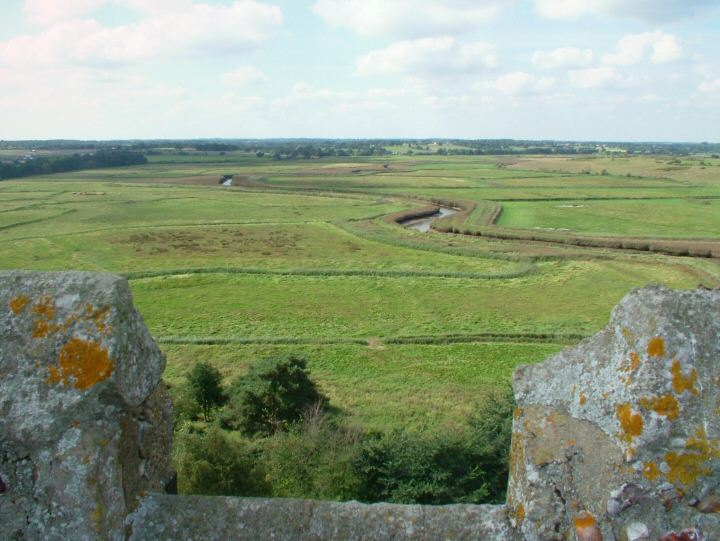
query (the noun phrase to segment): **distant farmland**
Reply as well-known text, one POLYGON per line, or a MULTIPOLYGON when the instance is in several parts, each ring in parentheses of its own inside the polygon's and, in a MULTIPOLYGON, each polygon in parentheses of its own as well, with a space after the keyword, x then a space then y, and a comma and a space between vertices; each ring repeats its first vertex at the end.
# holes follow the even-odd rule
POLYGON ((353 423, 380 430, 462 424, 485 389, 507 384, 515 365, 539 360, 605 325, 612 307, 631 289, 652 282, 680 288, 720 284, 720 160, 706 157, 597 157, 387 156, 275 161, 241 152, 204 153, 193 156, 163 153, 144 165, 83 171, 0 182, 0 241, 3 268, 50 270, 74 269, 123 273, 130 278, 136 303, 168 356, 167 380, 178 384, 195 361, 208 360, 228 378, 244 372, 253 360, 270 353, 301 352, 309 358, 311 372, 330 399, 353 423), (386 220, 385 216, 435 203, 471 202, 469 212, 435 225, 451 233, 410 231, 386 220), (218 176, 229 173, 237 175, 232 188, 217 186, 218 176), (650 246, 669 246, 684 257, 654 253, 650 246))

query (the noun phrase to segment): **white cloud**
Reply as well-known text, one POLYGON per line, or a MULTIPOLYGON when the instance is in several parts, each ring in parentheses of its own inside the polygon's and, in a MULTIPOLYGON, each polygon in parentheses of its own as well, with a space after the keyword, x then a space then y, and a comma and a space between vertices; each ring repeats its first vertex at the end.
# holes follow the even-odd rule
POLYGON ((33 24, 50 25, 62 21, 71 20, 85 15, 106 2, 108 0, 25 0, 24 9, 27 17, 33 24))
POLYGON ((605 15, 623 18, 631 18, 654 22, 661 21, 669 21, 695 15, 707 8, 718 7, 718 0, 535 0, 536 10, 542 16, 555 19, 573 18, 584 15, 605 15))
POLYGON ((573 70, 568 73, 572 84, 577 87, 585 89, 602 88, 624 88, 635 85, 636 81, 618 71, 615 67, 605 66, 602 67, 592 68, 578 70, 573 70))
POLYGON ((253 66, 245 65, 223 74, 222 79, 225 84, 229 86, 241 87, 260 84, 268 81, 268 78, 264 72, 253 66))
POLYGON ((164 0, 150 1, 145 18, 135 24, 106 27, 94 20, 73 19, 53 25, 36 35, 23 35, 0 43, 0 64, 32 66, 51 66, 63 63, 97 65, 135 62, 155 57, 202 53, 225 53, 249 50, 270 38, 282 24, 282 12, 278 7, 253 0, 237 0, 230 5, 225 6, 179 0, 166 11, 154 10, 161 5, 170 5, 164 0))
POLYGON ((555 79, 547 77, 540 78, 524 72, 514 72, 501 75, 494 81, 493 86, 495 90, 501 94, 508 95, 524 95, 548 92, 555 84, 555 79))
POLYGON ((714 94, 715 93, 720 94, 720 78, 710 81, 703 82, 699 86, 699 91, 703 93, 710 93, 714 94))
POLYGON ((396 75, 422 78, 453 74, 466 74, 485 70, 497 66, 497 57, 494 45, 483 42, 460 43, 453 37, 439 37, 397 42, 385 48, 368 53, 357 59, 356 74, 363 76, 377 76, 396 75))
POLYGON ((313 9, 326 23, 334 27, 347 28, 362 36, 390 36, 396 38, 413 38, 463 33, 474 30, 477 26, 492 20, 497 16, 503 6, 515 2, 511 0, 328 0, 318 0, 313 9))
POLYGON ((325 106, 331 111, 345 113, 363 111, 386 110, 392 109, 397 105, 397 101, 408 94, 404 89, 384 88, 372 88, 365 91, 347 91, 324 88, 318 88, 301 82, 294 85, 290 94, 273 102, 273 107, 276 111, 285 110, 291 110, 300 104, 315 103, 325 104, 318 110, 324 110, 325 106))
POLYGON ((564 47, 555 49, 551 51, 537 51, 533 53, 532 60, 533 64, 542 69, 575 68, 586 67, 592 64, 594 57, 592 49, 581 49, 574 47, 564 47))
POLYGON ((602 60, 605 65, 629 65, 638 63, 646 57, 647 53, 651 52, 650 60, 654 63, 665 63, 680 59, 683 55, 682 48, 676 36, 659 31, 627 35, 619 40, 616 53, 603 55, 602 60))

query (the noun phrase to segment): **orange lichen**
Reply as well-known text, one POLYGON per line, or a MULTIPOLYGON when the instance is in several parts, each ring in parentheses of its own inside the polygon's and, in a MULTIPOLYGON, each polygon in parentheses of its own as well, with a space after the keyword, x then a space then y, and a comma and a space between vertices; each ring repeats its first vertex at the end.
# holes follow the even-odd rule
POLYGON ((602 541, 602 536, 597 524, 595 517, 587 511, 582 511, 574 517, 574 523, 576 536, 579 541, 602 541))
POLYGON ((695 386, 695 383, 697 379, 697 372, 695 368, 691 369, 687 376, 683 374, 681 365, 678 360, 674 359, 671 367, 672 381, 673 388, 677 394, 681 394, 686 391, 690 392, 694 395, 698 395, 698 391, 695 386))
POLYGON ((38 315, 44 317, 49 320, 53 319, 55 316, 55 307, 51 297, 47 295, 44 295, 39 298, 37 302, 33 307, 33 312, 38 315))
POLYGON ((567 442, 567 446, 570 447, 576 445, 577 441, 574 439, 569 439, 567 442))
POLYGON ((85 390, 110 377, 113 371, 113 362, 109 357, 107 349, 96 343, 73 338, 61 349, 57 366, 50 367, 50 373, 47 379, 47 384, 55 384, 62 383, 64 387, 72 384, 75 389, 85 390))
POLYGON ((654 337, 649 340, 647 348, 647 352, 648 356, 653 357, 662 357, 665 353, 665 343, 663 338, 659 337, 654 337))
POLYGON ((83 315, 84 319, 93 321, 98 332, 104 333, 109 329, 106 321, 110 309, 108 305, 101 308, 97 309, 91 304, 88 303, 85 308, 85 311, 83 315))
POLYGON ((516 406, 514 410, 514 418, 518 420, 521 415, 521 408, 518 406, 516 406))
POLYGON ((651 481, 655 481, 659 477, 660 473, 658 466, 653 462, 644 462, 643 474, 645 478, 651 481))
POLYGON ((712 474, 713 470, 707 463, 714 458, 720 458, 720 453, 715 442, 709 441, 703 428, 699 428, 696 432, 696 437, 686 439, 686 452, 669 452, 665 454, 665 460, 669 468, 667 475, 669 481, 673 483, 679 482, 686 486, 693 484, 699 476, 706 476, 712 474))
POLYGON ((514 516, 517 523, 520 523, 525 519, 526 515, 524 506, 522 502, 520 502, 517 506, 515 510, 514 516))
POLYGON ((596 525, 596 520, 593 515, 587 512, 582 512, 574 517, 574 525, 576 529, 581 528, 587 528, 596 525))
POLYGON ((33 338, 43 338, 49 335, 57 332, 63 329, 63 326, 58 325, 44 320, 38 319, 34 321, 33 330, 33 338))
POLYGON ((658 415, 666 417, 670 420, 677 420, 679 413, 679 405, 677 399, 671 395, 664 395, 658 397, 648 398, 644 398, 639 401, 641 405, 646 408, 655 411, 658 415))
POLYGON ((629 404, 624 404, 616 406, 616 416, 621 426, 623 433, 623 438, 629 443, 633 438, 641 435, 643 428, 643 419, 641 414, 634 412, 629 404))
POLYGON ((634 371, 638 369, 640 365, 641 361, 639 355, 635 352, 631 352, 630 355, 630 367, 632 371, 634 371))
POLYGON ((586 404, 587 400, 587 398, 585 394, 583 393, 581 393, 579 397, 579 403, 582 407, 583 406, 586 404))
POLYGON ((24 295, 20 295, 10 300, 9 305, 12 312, 16 315, 23 311, 26 306, 30 302, 28 297, 24 295))

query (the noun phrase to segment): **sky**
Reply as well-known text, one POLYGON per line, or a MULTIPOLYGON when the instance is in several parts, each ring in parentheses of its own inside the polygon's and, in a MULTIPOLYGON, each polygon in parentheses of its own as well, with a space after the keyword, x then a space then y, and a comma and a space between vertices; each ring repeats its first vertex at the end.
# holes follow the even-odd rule
POLYGON ((0 0, 0 139, 297 138, 500 138, 608 141, 661 141, 720 142, 720 0, 0 0))

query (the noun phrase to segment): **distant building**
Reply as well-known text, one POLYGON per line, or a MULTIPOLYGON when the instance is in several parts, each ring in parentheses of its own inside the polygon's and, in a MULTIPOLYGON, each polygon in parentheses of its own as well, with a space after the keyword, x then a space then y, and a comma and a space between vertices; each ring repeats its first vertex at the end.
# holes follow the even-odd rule
POLYGON ((224 186, 232 186, 234 177, 235 176, 231 174, 228 174, 221 176, 218 183, 224 186))

